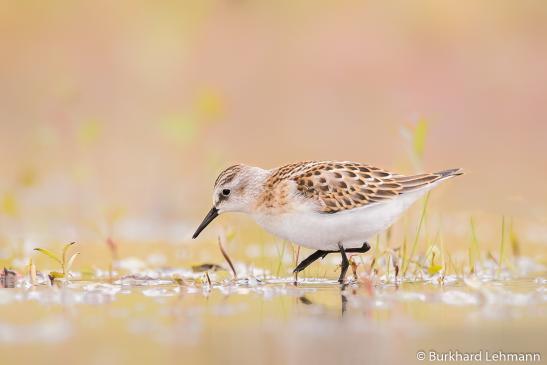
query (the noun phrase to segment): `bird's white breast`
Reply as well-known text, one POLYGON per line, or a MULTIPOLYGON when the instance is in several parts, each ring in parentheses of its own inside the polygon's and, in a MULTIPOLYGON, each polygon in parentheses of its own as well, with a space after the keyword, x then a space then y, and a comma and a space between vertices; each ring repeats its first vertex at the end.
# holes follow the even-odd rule
POLYGON ((259 214, 252 215, 256 222, 272 234, 302 246, 318 250, 337 250, 339 242, 346 248, 361 247, 365 241, 388 228, 406 209, 427 191, 431 189, 436 184, 431 184, 427 188, 403 195, 391 200, 332 214, 319 213, 311 209, 302 209, 277 215, 259 214))

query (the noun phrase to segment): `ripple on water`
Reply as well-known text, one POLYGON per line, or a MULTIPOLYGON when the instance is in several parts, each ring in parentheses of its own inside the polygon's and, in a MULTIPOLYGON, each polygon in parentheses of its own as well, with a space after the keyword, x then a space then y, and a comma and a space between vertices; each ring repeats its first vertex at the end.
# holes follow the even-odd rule
POLYGON ((0 323, 0 343, 11 343, 15 344, 36 343, 57 343, 65 341, 72 335, 73 329, 69 321, 64 317, 47 317, 30 324, 18 324, 0 323))
POLYGON ((446 304, 451 305, 459 306, 478 305, 480 301, 477 295, 458 290, 451 290, 449 291, 443 292, 440 296, 441 301, 446 304))

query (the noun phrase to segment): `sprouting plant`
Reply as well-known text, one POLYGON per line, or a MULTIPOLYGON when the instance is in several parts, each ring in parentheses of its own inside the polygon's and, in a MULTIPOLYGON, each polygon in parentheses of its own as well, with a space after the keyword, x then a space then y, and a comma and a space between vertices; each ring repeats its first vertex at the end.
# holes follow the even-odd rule
POLYGON ((435 275, 443 269, 443 266, 435 262, 436 254, 436 248, 435 246, 432 250, 431 259, 430 264, 428 268, 428 274, 431 276, 435 275))
POLYGON ((521 252, 520 245, 520 241, 516 233, 513 228, 513 220, 511 219, 510 223, 509 232, 509 236, 511 244, 513 256, 516 257, 520 256, 521 252))
POLYGON ((501 228, 501 234, 500 251, 498 265, 497 275, 499 276, 501 272, 503 263, 504 262, 505 242, 505 216, 502 217, 501 228))
POLYGON ((401 265, 404 266, 406 261, 407 261, 407 236, 405 232, 403 239, 403 242, 400 250, 401 254, 401 265))
POLYGON ((191 267, 193 272, 196 273, 204 273, 204 274, 210 289, 212 287, 212 283, 209 274, 210 271, 214 272, 219 271, 226 271, 222 266, 215 264, 207 263, 203 263, 205 264, 195 265, 191 267))
POLYGON ((479 246, 479 245, 476 233, 476 228, 475 223, 473 217, 470 218, 471 236, 471 245, 469 249, 469 260, 471 273, 474 273, 476 269, 476 265, 477 261, 482 264, 480 257, 479 246))
MULTIPOLYGON (((505 218, 503 215, 502 220, 502 227, 500 247, 500 252, 499 257, 497 274, 500 274, 502 270, 502 266, 505 265, 511 272, 515 273, 516 269, 515 267, 507 255, 506 240, 506 231, 507 231, 505 222, 505 218)), ((510 220, 510 225, 508 233, 509 233, 509 239, 511 239, 512 227, 512 220, 510 220)))
POLYGON ((397 280, 400 272, 399 259, 397 253, 398 249, 394 249, 392 250, 391 251, 391 258, 394 269, 395 282, 397 283, 397 280))
POLYGON ((379 235, 376 235, 375 247, 373 251, 373 255, 372 260, 370 266, 370 272, 371 276, 372 274, 376 275, 378 273, 378 269, 376 267, 377 262, 379 257, 380 251, 379 247, 380 243, 379 241, 380 239, 379 235))
POLYGON ((412 260, 415 254, 419 238, 423 224, 426 215, 427 209, 430 193, 428 192, 425 197, 423 206, 422 210, 414 241, 409 255, 403 263, 402 273, 403 278, 406 274, 410 260, 412 260))
POLYGON ((106 243, 111 255, 112 259, 112 261, 117 261, 119 257, 118 254, 118 246, 116 242, 110 236, 106 238, 106 243))
POLYGON ((390 266, 391 262, 390 258, 389 253, 388 251, 384 251, 385 258, 386 264, 386 282, 390 281, 389 280, 390 272, 390 266))
POLYGON ((458 271, 457 267, 453 259, 452 260, 452 255, 448 252, 447 251, 448 263, 450 267, 451 267, 453 272, 456 277, 459 277, 460 275, 458 271))
MULTIPOLYGON (((283 259, 285 255, 286 243, 286 241, 283 241, 281 250, 277 249, 278 254, 278 263, 276 271, 276 277, 280 277, 279 276, 283 263, 283 259)), ((277 248, 277 244, 276 247, 277 248)))
POLYGON ((76 258, 80 253, 76 252, 67 259, 68 250, 76 242, 72 242, 64 246, 61 257, 46 249, 40 248, 33 249, 47 256, 52 259, 56 262, 61 266, 61 272, 55 271, 50 272, 49 277, 52 282, 58 278, 67 278, 70 274, 70 270, 76 258))
MULTIPOLYGON (((294 244, 293 246, 293 251, 294 263, 295 267, 297 266, 299 261, 300 251, 301 246, 298 245, 296 249, 294 249, 294 244)), ((295 286, 298 280, 298 272, 296 272, 295 274, 294 272, 294 276, 295 286)))
POLYGON ((353 276, 356 281, 358 280, 357 267, 358 269, 359 263, 356 262, 355 257, 359 255, 352 255, 351 257, 350 255, 349 261, 353 276))
POLYGON ((430 262, 427 268, 427 272, 430 277, 438 273, 440 274, 439 279, 443 277, 446 270, 444 256, 444 246, 443 241, 441 237, 440 227, 437 232, 434 240, 429 246, 426 252, 424 264, 428 257, 430 258, 430 262), (435 259, 440 258, 440 263, 435 259), (440 245, 440 248, 437 244, 437 241, 440 245))
POLYGON ((370 275, 376 275, 377 273, 377 269, 375 267, 376 262, 376 258, 377 257, 373 256, 371 262, 369 272, 370 270, 370 275))
POLYGON ((444 244, 444 241, 441 236, 439 240, 440 242, 441 259, 441 263, 442 271, 440 277, 440 283, 443 284, 444 282, 447 271, 447 261, 446 252, 444 244))
POLYGON ((36 267, 32 259, 32 257, 29 261, 29 262, 28 269, 29 267, 28 273, 30 282, 33 286, 36 282, 36 267))

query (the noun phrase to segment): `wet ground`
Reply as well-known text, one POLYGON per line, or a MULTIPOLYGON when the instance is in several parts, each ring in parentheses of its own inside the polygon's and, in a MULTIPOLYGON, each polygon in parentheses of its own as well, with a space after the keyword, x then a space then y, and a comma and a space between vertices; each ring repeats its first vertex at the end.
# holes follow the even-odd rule
MULTIPOLYGON (((106 364, 125 363, 143 364, 184 363, 264 363, 268 364, 415 363, 418 351, 489 351, 544 352, 547 332, 547 273, 542 270, 514 277, 495 278, 487 273, 467 277, 447 276, 441 281, 438 275, 404 282, 364 275, 342 287, 333 280, 301 278, 296 285, 293 277, 277 278, 255 268, 237 280, 222 272, 211 272, 208 280, 204 274, 180 269, 162 269, 116 277, 106 275, 87 282, 76 272, 70 282, 59 280, 52 287, 46 277, 38 274, 36 285, 31 285, 27 277, 19 276, 13 289, 0 289, 0 345, 3 364, 32 363, 106 364)), ((530 268, 530 261, 524 260, 519 266, 530 268)))

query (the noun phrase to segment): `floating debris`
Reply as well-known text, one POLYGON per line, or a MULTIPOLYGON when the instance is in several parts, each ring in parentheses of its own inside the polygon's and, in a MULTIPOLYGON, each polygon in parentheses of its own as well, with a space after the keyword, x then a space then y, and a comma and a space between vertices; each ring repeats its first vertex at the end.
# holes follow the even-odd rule
POLYGON ((207 263, 203 263, 205 264, 196 265, 192 266, 192 270, 194 273, 198 273, 211 271, 215 272, 216 271, 226 271, 222 266, 215 264, 207 263))
POLYGON ((113 284, 128 286, 139 286, 160 285, 172 285, 172 280, 159 278, 157 275, 153 276, 145 274, 132 274, 124 276, 118 280, 114 281, 113 284))

